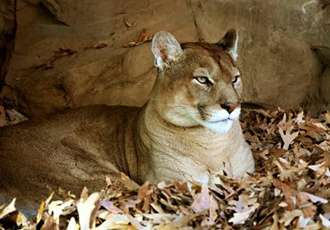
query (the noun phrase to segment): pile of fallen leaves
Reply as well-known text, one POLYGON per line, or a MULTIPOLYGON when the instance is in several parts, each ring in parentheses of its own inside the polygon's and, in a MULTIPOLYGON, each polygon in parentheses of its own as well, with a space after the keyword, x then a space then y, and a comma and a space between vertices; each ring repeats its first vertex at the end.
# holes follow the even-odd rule
POLYGON ((114 181, 107 180, 108 187, 100 192, 89 195, 85 188, 79 198, 69 193, 61 200, 51 202, 52 196, 40 205, 38 214, 33 221, 29 221, 14 208, 15 200, 8 206, 0 207, 0 228, 67 229, 174 229, 268 229, 272 230, 285 229, 330 229, 330 206, 329 202, 330 194, 330 112, 322 113, 318 118, 314 118, 309 114, 302 111, 298 112, 251 110, 243 112, 241 117, 244 134, 254 153, 256 164, 257 172, 252 174, 248 180, 242 182, 231 179, 229 170, 223 175, 213 175, 208 184, 201 185, 193 182, 183 182, 174 181, 155 184, 146 183, 140 186, 123 175, 122 180, 114 181))

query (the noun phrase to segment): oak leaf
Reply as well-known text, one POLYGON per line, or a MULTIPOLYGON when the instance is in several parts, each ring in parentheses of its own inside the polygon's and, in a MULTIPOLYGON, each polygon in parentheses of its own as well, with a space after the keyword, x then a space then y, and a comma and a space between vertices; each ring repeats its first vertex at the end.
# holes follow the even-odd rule
POLYGON ((291 132, 293 128, 292 125, 289 129, 288 128, 284 134, 283 128, 279 127, 279 132, 284 143, 284 144, 282 148, 286 150, 288 150, 290 145, 294 139, 298 137, 299 133, 299 131, 292 133, 291 132))
POLYGON ((213 196, 209 194, 209 190, 207 184, 203 184, 201 193, 197 194, 194 199, 194 201, 191 206, 192 209, 196 212, 200 212, 204 210, 211 209, 216 210, 218 209, 218 205, 213 196))

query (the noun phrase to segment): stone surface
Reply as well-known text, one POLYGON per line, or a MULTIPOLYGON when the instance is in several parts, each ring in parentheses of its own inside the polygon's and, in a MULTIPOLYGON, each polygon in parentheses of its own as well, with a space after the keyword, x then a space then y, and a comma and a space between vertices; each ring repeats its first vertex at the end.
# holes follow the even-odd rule
POLYGON ((1 1, 0 2, 0 91, 4 80, 9 62, 10 53, 11 54, 14 42, 15 26, 15 4, 14 0, 3 0, 1 1))
POLYGON ((197 0, 124 1, 104 0, 95 1, 83 0, 23 0, 15 2, 17 28, 14 49, 9 57, 10 62, 6 67, 5 84, 2 91, 2 99, 7 104, 15 107, 28 116, 39 116, 67 108, 91 104, 97 104, 141 106, 147 100, 156 77, 156 70, 153 66, 153 59, 150 49, 150 43, 145 43, 137 47, 123 48, 124 45, 138 38, 141 30, 146 29, 146 33, 150 35, 160 30, 167 30, 174 34, 180 42, 193 41, 216 42, 230 28, 236 28, 239 33, 239 65, 243 73, 244 91, 244 101, 268 107, 298 108, 304 106, 315 110, 329 108, 329 75, 327 69, 329 55, 326 50, 330 48, 330 7, 328 1, 306 0, 278 0, 274 1, 254 0, 211 0, 207 1, 197 0), (135 25, 130 28, 126 24, 135 25))
MULTIPOLYGON (((258 104, 268 107, 274 107, 297 108, 304 105, 313 98, 318 89, 318 76, 320 75, 321 67, 317 58, 310 48, 311 44, 308 43, 305 34, 309 33, 312 41, 312 36, 316 36, 315 33, 319 34, 322 29, 321 25, 317 25, 313 28, 309 28, 314 19, 310 17, 308 9, 318 3, 310 2, 311 6, 307 4, 307 1, 255 1, 245 0, 243 1, 223 1, 211 3, 204 1, 196 1, 197 22, 203 37, 207 40, 211 40, 215 37, 219 37, 221 32, 226 30, 231 27, 236 28, 240 31, 240 57, 239 61, 244 74, 244 101, 258 104), (215 30, 212 28, 220 28, 220 30, 215 30)), ((322 38, 330 39, 329 35, 322 34, 322 38)))
POLYGON ((322 98, 324 103, 322 109, 322 110, 329 109, 330 105, 330 66, 329 66, 325 68, 320 80, 321 84, 320 90, 321 98, 322 98))

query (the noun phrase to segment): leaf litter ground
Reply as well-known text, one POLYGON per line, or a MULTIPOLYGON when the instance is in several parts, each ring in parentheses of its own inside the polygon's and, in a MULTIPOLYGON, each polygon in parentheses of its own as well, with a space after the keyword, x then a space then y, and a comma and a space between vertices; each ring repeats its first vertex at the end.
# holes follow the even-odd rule
POLYGON ((230 169, 225 170, 224 175, 213 175, 207 184, 202 185, 194 182, 187 182, 171 181, 154 184, 147 182, 140 186, 124 175, 121 180, 111 181, 107 178, 107 187, 102 191, 90 194, 86 188, 82 192, 79 198, 69 192, 62 192, 63 199, 53 201, 51 196, 41 204, 37 215, 33 220, 29 220, 15 208, 15 198, 10 205, 0 205, 0 229, 40 229, 44 230, 53 229, 136 229, 140 230, 155 229, 169 230, 174 229, 267 229, 271 230, 292 229, 330 229, 330 170, 330 112, 323 112, 318 118, 312 117, 309 113, 278 110, 274 111, 258 110, 247 110, 242 112, 241 116, 243 132, 254 154, 256 165, 256 171, 246 181, 238 181, 230 178, 230 169))

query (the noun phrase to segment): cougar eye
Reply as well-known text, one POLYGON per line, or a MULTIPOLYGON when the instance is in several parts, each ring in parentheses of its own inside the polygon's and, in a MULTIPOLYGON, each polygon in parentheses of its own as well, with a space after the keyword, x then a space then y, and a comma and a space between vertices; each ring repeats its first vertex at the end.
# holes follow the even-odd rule
POLYGON ((233 84, 235 84, 238 80, 240 76, 238 74, 237 77, 236 75, 232 81, 233 84))
POLYGON ((212 84, 210 80, 206 77, 195 77, 195 78, 199 83, 204 84, 212 84))

